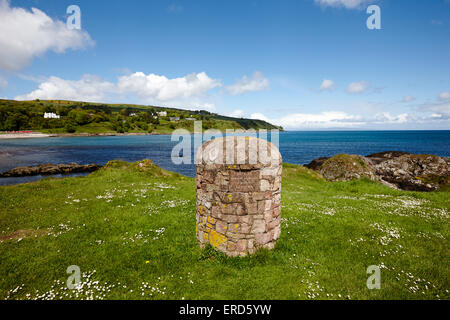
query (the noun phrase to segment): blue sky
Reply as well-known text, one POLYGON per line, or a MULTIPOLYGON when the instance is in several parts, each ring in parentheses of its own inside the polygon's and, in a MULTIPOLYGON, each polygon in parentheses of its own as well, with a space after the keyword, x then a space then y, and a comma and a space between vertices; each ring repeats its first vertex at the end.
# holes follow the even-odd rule
POLYGON ((98 0, 94 1, 0 0, 0 97, 12 99, 60 99, 145 104, 180 107, 188 109, 206 109, 222 114, 266 119, 290 129, 450 129, 450 0, 444 0, 250 0, 130 1, 98 0), (381 30, 368 30, 366 8, 373 3, 381 8, 381 30), (78 5, 81 10, 81 30, 69 30, 66 25, 68 5, 78 5))

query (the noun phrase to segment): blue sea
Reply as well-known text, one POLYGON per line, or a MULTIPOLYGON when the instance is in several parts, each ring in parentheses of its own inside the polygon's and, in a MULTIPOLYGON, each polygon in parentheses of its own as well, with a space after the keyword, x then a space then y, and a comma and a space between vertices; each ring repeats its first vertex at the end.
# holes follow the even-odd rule
MULTIPOLYGON (((136 161, 148 158, 163 168, 189 176, 195 176, 195 165, 176 165, 172 163, 171 156, 172 148, 179 142, 171 140, 170 135, 148 135, 144 136, 77 137, 59 137, 43 138, 0 140, 0 173, 19 166, 29 166, 47 163, 69 163, 74 162, 82 164, 94 163, 102 165, 113 159, 120 159, 128 161, 136 161)), ((443 131, 300 131, 281 132, 279 136, 279 146, 284 162, 299 164, 306 164, 315 158, 334 155, 340 153, 345 153, 363 155, 385 151, 403 151, 420 154, 432 154, 450 157, 450 130, 443 131)), ((0 178, 0 185, 14 184, 38 180, 41 176, 16 178, 0 178)))

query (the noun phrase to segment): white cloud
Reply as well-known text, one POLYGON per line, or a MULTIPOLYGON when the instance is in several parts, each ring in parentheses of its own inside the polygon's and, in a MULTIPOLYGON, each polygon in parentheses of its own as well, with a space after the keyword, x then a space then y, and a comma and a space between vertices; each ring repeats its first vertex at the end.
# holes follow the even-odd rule
POLYGON ((404 96, 402 100, 402 102, 407 103, 411 102, 415 100, 415 97, 411 96, 404 96))
POLYGON ((405 113, 394 116, 393 116, 388 112, 384 112, 382 113, 376 114, 374 120, 370 122, 372 122, 380 124, 393 123, 406 123, 411 117, 409 114, 405 113))
POLYGON ((420 108, 421 111, 430 112, 432 113, 434 118, 446 119, 450 119, 450 101, 446 101, 446 102, 422 105, 420 108))
POLYGON ((260 71, 256 71, 250 79, 245 75, 234 84, 229 86, 226 88, 229 94, 233 95, 237 95, 242 94, 246 92, 252 92, 265 90, 269 90, 269 81, 260 71))
POLYGON ((191 74, 184 77, 171 79, 166 77, 153 74, 146 75, 140 71, 132 74, 119 77, 116 83, 105 81, 96 76, 90 75, 85 75, 79 80, 67 80, 53 76, 47 79, 41 80, 38 88, 30 93, 16 97, 17 100, 50 99, 61 99, 85 101, 99 102, 112 101, 127 99, 127 95, 136 95, 141 102, 178 107, 186 107, 202 109, 210 111, 214 111, 216 107, 212 103, 203 101, 202 97, 210 90, 221 85, 219 81, 209 78, 205 73, 191 74))
POLYGON ((370 84, 366 81, 361 81, 359 82, 354 82, 350 83, 347 89, 347 92, 352 94, 356 94, 363 93, 368 89, 370 84))
POLYGON ((365 5, 372 3, 377 0, 314 0, 315 3, 323 7, 343 7, 349 9, 360 9, 365 5))
POLYGON ((37 89, 28 94, 22 95, 15 98, 17 100, 28 100, 41 99, 50 100, 55 99, 84 101, 95 102, 104 102, 108 93, 112 93, 116 90, 114 84, 106 81, 102 81, 99 77, 90 75, 84 75, 81 79, 76 81, 63 79, 53 76, 41 83, 37 89))
POLYGON ((257 120, 261 120, 269 122, 273 121, 271 120, 269 120, 264 114, 260 113, 255 113, 251 114, 250 118, 253 119, 257 120))
POLYGON ((119 77, 117 86, 119 91, 126 93, 134 93, 139 97, 145 100, 155 100, 165 102, 182 98, 188 98, 194 96, 199 96, 216 87, 221 86, 221 83, 217 80, 212 79, 204 72, 191 74, 184 77, 170 79, 164 76, 152 74, 147 75, 141 72, 137 72, 133 74, 119 77))
POLYGON ((324 79, 320 87, 320 91, 334 91, 335 89, 335 85, 334 81, 328 79, 324 79))
POLYGON ((191 105, 195 105, 195 107, 190 107, 190 105, 183 104, 178 105, 179 108, 185 108, 197 110, 204 110, 212 112, 215 112, 216 110, 215 104, 211 103, 207 103, 197 102, 199 103, 195 103, 191 104, 191 105))
POLYGON ((450 103, 427 106, 422 110, 429 114, 421 116, 418 114, 404 113, 392 115, 388 112, 381 112, 369 117, 364 117, 359 115, 355 115, 340 111, 330 111, 313 114, 305 113, 297 113, 291 114, 278 118, 271 118, 259 113, 255 113, 251 115, 251 119, 258 119, 267 121, 273 124, 279 125, 288 130, 319 129, 343 129, 347 128, 351 129, 368 128, 382 128, 388 126, 392 128, 416 128, 420 126, 428 125, 430 128, 434 128, 438 125, 445 127, 446 123, 450 120, 450 103))
POLYGON ((442 101, 446 100, 450 100, 450 91, 446 91, 442 92, 439 96, 439 100, 443 100, 442 101))
POLYGON ((22 69, 29 64, 34 57, 39 56, 50 50, 58 53, 62 53, 69 49, 79 49, 94 44, 86 31, 68 29, 63 21, 54 20, 38 9, 34 8, 29 11, 25 9, 16 7, 10 7, 9 1, 5 0, 0 0, 0 69, 11 71, 16 71, 22 69))
POLYGON ((237 109, 239 110, 235 110, 228 115, 231 117, 240 118, 244 116, 244 111, 242 110, 237 109))
POLYGON ((318 128, 342 128, 355 127, 362 124, 359 116, 350 115, 344 112, 336 111, 329 111, 316 114, 295 113, 276 119, 271 119, 260 113, 255 113, 251 115, 251 119, 259 119, 281 126, 286 129, 318 128))

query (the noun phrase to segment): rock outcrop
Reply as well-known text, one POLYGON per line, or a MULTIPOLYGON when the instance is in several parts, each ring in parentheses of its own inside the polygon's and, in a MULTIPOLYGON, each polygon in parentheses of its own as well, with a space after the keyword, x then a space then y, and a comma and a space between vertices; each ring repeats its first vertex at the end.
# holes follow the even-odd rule
POLYGON ((377 178, 373 167, 370 161, 364 157, 356 155, 340 154, 325 160, 316 170, 320 173, 329 181, 347 181, 364 177, 366 177, 372 180, 376 180, 377 178))
POLYGON ((94 164, 81 165, 76 163, 66 164, 49 164, 42 164, 38 166, 27 166, 17 167, 1 174, 0 173, 0 177, 21 177, 25 176, 46 175, 64 174, 77 173, 92 172, 97 170, 101 168, 102 166, 94 164))
MULTIPOLYGON (((383 180, 393 184, 404 190, 421 191, 432 191, 437 189, 443 185, 448 185, 450 181, 450 173, 449 168, 450 162, 450 158, 446 157, 440 157, 433 155, 402 154, 404 155, 389 157, 375 165, 376 174, 383 180)), ((370 160, 373 155, 367 156, 370 160)))
POLYGON ((340 154, 330 158, 321 158, 313 160, 307 167, 319 172, 329 181, 346 181, 365 177, 369 179, 383 183, 391 187, 414 191, 432 191, 450 183, 450 158, 431 155, 419 155, 396 151, 388 151, 379 153, 372 154, 365 157, 361 156, 340 154))

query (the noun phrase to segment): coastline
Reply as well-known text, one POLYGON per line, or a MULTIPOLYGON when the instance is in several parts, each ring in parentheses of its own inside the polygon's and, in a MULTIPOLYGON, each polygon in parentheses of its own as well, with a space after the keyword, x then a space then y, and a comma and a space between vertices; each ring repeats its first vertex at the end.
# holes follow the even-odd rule
POLYGON ((49 134, 37 132, 35 133, 10 133, 0 134, 0 140, 13 139, 37 138, 58 137, 82 137, 117 136, 134 136, 155 135, 167 135, 167 133, 138 133, 140 132, 134 133, 49 133, 49 134))
POLYGON ((0 140, 3 139, 14 139, 33 138, 43 138, 52 136, 50 134, 36 133, 6 133, 4 134, 0 134, 0 140))

